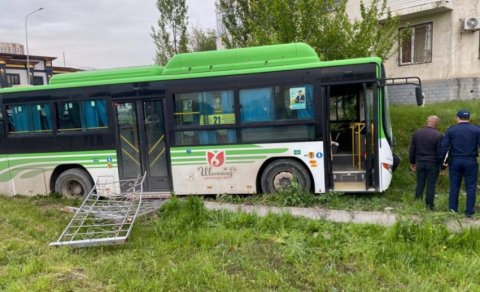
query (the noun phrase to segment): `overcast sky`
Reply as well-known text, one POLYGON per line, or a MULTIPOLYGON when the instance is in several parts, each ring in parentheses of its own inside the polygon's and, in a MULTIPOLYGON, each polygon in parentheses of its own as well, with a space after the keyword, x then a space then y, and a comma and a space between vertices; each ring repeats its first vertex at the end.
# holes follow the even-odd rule
MULTIPOLYGON (((28 38, 30 55, 52 56, 59 58, 54 62, 54 66, 63 66, 63 53, 65 53, 66 67, 94 68, 98 69, 152 64, 155 51, 154 45, 150 35, 152 25, 156 27, 159 14, 155 0, 0 0, 0 42, 13 42, 25 45, 25 17, 31 12, 41 7, 45 8, 28 17, 28 38)), ((189 26, 195 25, 205 28, 215 28, 215 0, 186 0, 189 8, 189 26)))

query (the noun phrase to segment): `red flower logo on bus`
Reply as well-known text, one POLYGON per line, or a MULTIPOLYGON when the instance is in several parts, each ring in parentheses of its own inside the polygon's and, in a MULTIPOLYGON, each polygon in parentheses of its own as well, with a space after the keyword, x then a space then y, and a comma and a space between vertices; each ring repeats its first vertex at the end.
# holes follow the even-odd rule
POLYGON ((224 151, 219 151, 215 153, 213 152, 207 151, 207 160, 210 166, 215 167, 219 167, 223 165, 225 161, 225 155, 224 151))

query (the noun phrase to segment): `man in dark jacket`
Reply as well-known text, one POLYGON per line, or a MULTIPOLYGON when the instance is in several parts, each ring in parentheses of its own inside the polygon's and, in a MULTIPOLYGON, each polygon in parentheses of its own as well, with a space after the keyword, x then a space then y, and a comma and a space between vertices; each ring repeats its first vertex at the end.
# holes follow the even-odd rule
POLYGON ((428 208, 433 210, 434 204, 435 189, 440 169, 440 150, 442 135, 437 129, 440 119, 436 116, 432 115, 427 118, 427 126, 418 130, 413 134, 409 152, 410 169, 417 173, 416 198, 418 199, 422 199, 425 186, 427 183, 427 188, 425 202, 428 208))
POLYGON ((475 208, 478 168, 477 158, 478 154, 478 148, 480 145, 480 127, 470 124, 470 111, 463 109, 457 113, 457 124, 451 127, 446 131, 445 136, 442 142, 441 153, 441 157, 446 157, 448 152, 449 164, 449 176, 450 180, 449 203, 449 211, 458 212, 458 199, 462 178, 464 178, 467 198, 465 213, 466 217, 473 217, 475 212, 475 208))

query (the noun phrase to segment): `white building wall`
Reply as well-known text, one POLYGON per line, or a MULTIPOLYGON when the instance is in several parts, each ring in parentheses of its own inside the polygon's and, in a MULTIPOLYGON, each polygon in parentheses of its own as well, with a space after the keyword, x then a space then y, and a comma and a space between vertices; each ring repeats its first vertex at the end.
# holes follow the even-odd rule
MULTIPOLYGON (((355 19, 360 19, 361 16, 360 11, 360 0, 349 0, 347 3, 346 7, 346 11, 347 11, 349 16, 352 20, 355 19)), ((365 6, 369 7, 371 2, 371 0, 366 0, 362 2, 365 3, 365 6)))
POLYGON ((40 61, 39 63, 35 65, 34 69, 37 70, 45 70, 45 63, 44 61, 40 61))
MULTIPOLYGON (((432 31, 432 62, 423 64, 399 65, 399 49, 395 50, 389 59, 385 61, 387 77, 396 77, 417 76, 421 78, 425 94, 428 102, 458 99, 465 99, 480 98, 480 31, 472 32, 462 32, 463 24, 461 20, 470 17, 480 17, 480 0, 389 0, 388 4, 393 14, 401 16, 401 26, 422 24, 431 22, 433 26, 432 31)), ((411 88, 398 86, 389 88, 394 102, 407 103, 415 103, 411 88)), ((347 10, 352 19, 359 18, 360 0, 348 0, 347 10)), ((371 0, 365 0, 366 5, 370 5, 371 0)))
POLYGON ((423 80, 438 79, 442 79, 451 77, 452 68, 453 48, 451 29, 451 13, 445 12, 440 14, 424 16, 407 21, 403 21, 401 26, 405 26, 407 25, 414 26, 419 24, 432 23, 432 62, 430 63, 399 65, 399 53, 397 49, 388 60, 385 61, 387 77, 412 76, 420 76, 423 80))
POLYGON ((26 70, 22 69, 6 69, 6 74, 19 74, 20 78, 20 84, 28 84, 27 75, 26 70))
POLYGON ((480 17, 480 1, 476 0, 457 0, 452 14, 451 26, 452 32, 453 53, 452 64, 452 77, 480 77, 480 38, 479 40, 480 31, 472 32, 460 32, 463 27, 463 22, 459 20, 471 17, 480 17))
MULTIPOLYGON (((394 14, 402 13, 402 26, 409 24, 410 26, 429 22, 433 22, 432 59, 432 63, 398 66, 398 51, 395 51, 386 63, 390 76, 406 76, 410 73, 416 73, 422 75, 424 79, 434 79, 470 77, 480 77, 480 45, 479 32, 468 32, 460 33, 464 23, 459 19, 475 16, 480 17, 480 0, 389 0, 388 5, 394 14), (430 9, 440 6, 448 8, 444 10, 432 10, 428 13, 420 9, 430 9)), ((352 19, 360 18, 360 0, 348 0, 347 10, 352 19)), ((370 5, 371 0, 364 0, 365 5, 370 5)))
MULTIPOLYGON (((427 23, 432 23, 432 61, 428 63, 403 65, 399 65, 399 49, 397 48, 385 62, 387 77, 398 77, 417 76, 421 78, 427 95, 430 99, 442 100, 480 98, 480 31, 472 32, 462 32, 463 22, 460 20, 469 17, 480 17, 480 0, 388 0, 387 4, 394 15, 401 15, 401 26, 412 26, 427 23)), ((346 9, 352 20, 360 18, 360 6, 361 0, 348 0, 346 9)), ((399 88, 392 91, 392 97, 403 102, 414 102, 414 98, 405 96, 407 91, 399 88), (398 94, 395 98, 395 90, 398 94)), ((220 16, 217 11, 217 30, 222 31, 220 16)), ((364 5, 370 7, 372 0, 363 0, 364 5)))

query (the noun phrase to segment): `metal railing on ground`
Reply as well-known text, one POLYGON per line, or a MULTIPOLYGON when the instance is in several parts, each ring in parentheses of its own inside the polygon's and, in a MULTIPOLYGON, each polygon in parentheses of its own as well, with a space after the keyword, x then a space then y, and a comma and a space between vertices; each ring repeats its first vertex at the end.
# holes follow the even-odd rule
POLYGON ((80 207, 76 211, 74 216, 56 242, 49 243, 52 246, 61 246, 86 247, 93 246, 122 244, 126 242, 131 232, 136 219, 140 216, 151 213, 159 209, 168 199, 143 199, 143 185, 146 174, 135 179, 115 181, 102 181, 102 177, 98 179, 94 187, 85 199, 80 207))

